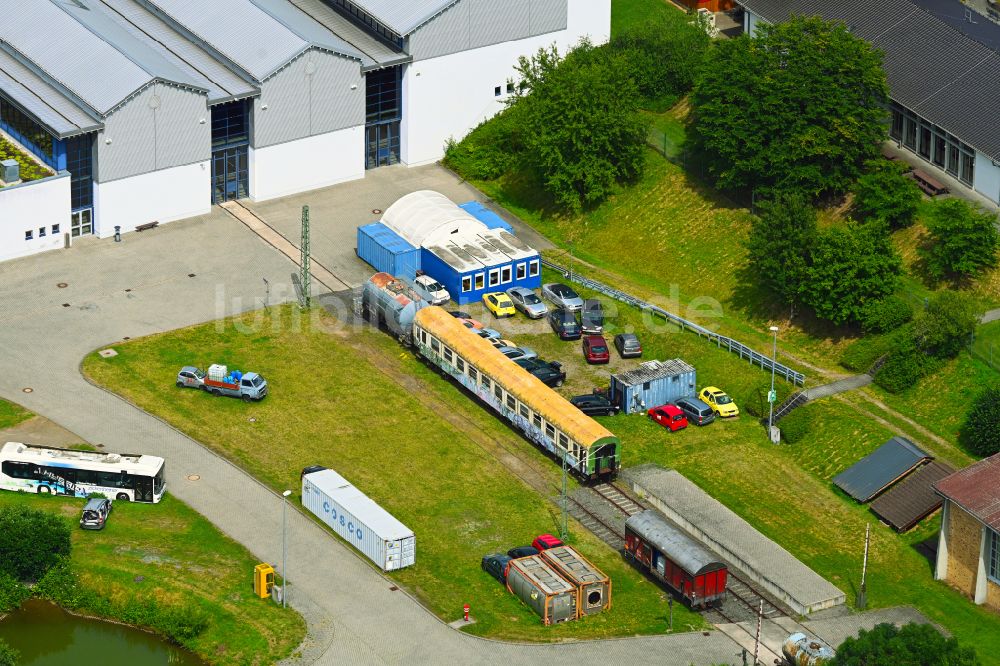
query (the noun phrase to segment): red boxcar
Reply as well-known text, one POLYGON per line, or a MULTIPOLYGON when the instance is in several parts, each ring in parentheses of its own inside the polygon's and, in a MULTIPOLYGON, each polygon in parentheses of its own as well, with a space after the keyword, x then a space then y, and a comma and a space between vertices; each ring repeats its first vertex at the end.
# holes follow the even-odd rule
POLYGON ((656 512, 649 509, 628 518, 625 524, 626 543, 625 548, 626 557, 635 561, 655 578, 663 582, 689 602, 691 607, 703 607, 725 598, 728 569, 718 558, 656 512))

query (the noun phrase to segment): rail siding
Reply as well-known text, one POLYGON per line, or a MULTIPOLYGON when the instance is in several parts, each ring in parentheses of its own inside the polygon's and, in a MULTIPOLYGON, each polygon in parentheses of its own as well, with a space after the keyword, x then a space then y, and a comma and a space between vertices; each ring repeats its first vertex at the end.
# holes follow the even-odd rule
POLYGON ((542 262, 545 267, 558 272, 571 281, 615 299, 654 314, 678 326, 683 330, 689 330, 713 342, 719 347, 748 360, 751 365, 755 365, 766 371, 771 371, 773 365, 775 374, 797 386, 805 386, 805 375, 775 361, 736 340, 712 331, 652 304, 600 282, 571 271, 543 257, 542 262))

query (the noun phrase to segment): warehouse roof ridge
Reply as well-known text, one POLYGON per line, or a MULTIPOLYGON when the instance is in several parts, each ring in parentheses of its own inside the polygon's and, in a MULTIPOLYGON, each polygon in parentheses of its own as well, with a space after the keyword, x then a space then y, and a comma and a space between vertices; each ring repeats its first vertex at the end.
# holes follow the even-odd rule
POLYGON ((400 2, 396 0, 354 0, 354 4, 397 33, 402 36, 408 35, 435 17, 461 0, 411 0, 407 2, 400 2))

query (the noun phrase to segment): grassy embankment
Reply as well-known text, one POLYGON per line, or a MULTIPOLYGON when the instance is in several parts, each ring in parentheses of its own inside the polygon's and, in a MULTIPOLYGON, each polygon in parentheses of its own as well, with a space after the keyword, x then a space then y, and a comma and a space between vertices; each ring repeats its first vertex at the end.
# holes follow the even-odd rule
MULTIPOLYGON (((296 488, 302 467, 317 463, 336 469, 414 530, 418 539, 417 565, 391 575, 444 620, 459 618, 463 602, 472 604, 477 621, 468 631, 491 637, 537 641, 660 633, 665 630, 666 593, 625 563, 618 554, 577 525, 571 525, 572 541, 614 580, 614 602, 610 612, 546 629, 525 606, 479 569, 480 556, 526 543, 541 532, 558 532, 559 510, 547 499, 557 494, 561 476, 555 465, 452 384, 432 372, 388 336, 371 330, 327 332, 336 323, 324 314, 321 327, 307 321, 296 325, 294 308, 282 308, 243 317, 242 330, 257 316, 255 330, 241 335, 230 321, 220 333, 213 323, 116 345, 119 355, 111 360, 88 355, 83 368, 92 378, 165 419, 237 463, 275 489, 296 488), (250 405, 172 386, 178 366, 216 362, 263 372, 272 390, 265 402, 250 405), (530 482, 530 487, 511 474, 510 467, 530 482)), ((702 628, 701 618, 675 606, 675 629, 702 628)))
POLYGON ((0 430, 14 427, 27 420, 32 417, 32 413, 18 405, 0 399, 0 430))

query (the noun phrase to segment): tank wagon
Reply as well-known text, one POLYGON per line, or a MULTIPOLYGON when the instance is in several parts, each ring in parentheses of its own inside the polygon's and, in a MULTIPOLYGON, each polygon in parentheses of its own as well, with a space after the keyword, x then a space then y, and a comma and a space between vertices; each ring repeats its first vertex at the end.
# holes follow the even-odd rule
POLYGON ((358 314, 363 315, 374 323, 384 326, 405 344, 412 344, 412 328, 415 314, 428 305, 413 288, 411 284, 403 278, 394 277, 388 273, 381 272, 374 275, 363 285, 362 293, 355 307, 359 310, 358 314))
POLYGON ((728 573, 727 566, 708 550, 688 536, 653 510, 647 510, 627 518, 625 525, 625 555, 645 570, 655 579, 664 583, 684 598, 692 608, 705 607, 725 599, 728 573))
POLYGON ((512 560, 509 565, 506 582, 507 589, 518 597, 541 617, 544 625, 548 625, 577 619, 578 597, 578 589, 563 578, 539 556, 536 555, 512 560))
POLYGON ((594 614, 611 607, 611 582, 609 578, 570 546, 565 545, 542 550, 540 556, 565 579, 575 586, 578 592, 578 617, 594 614))
POLYGON ((419 310, 414 317, 412 339, 418 354, 473 393, 492 409, 504 417, 534 443, 566 465, 569 470, 584 480, 609 479, 616 475, 620 465, 620 442, 612 433, 568 402, 565 398, 509 359, 486 340, 468 332, 463 324, 440 307, 430 306, 419 310))
POLYGON ((800 632, 796 632, 789 636, 782 645, 782 653, 788 663, 797 666, 823 666, 832 663, 836 655, 832 649, 800 632))

